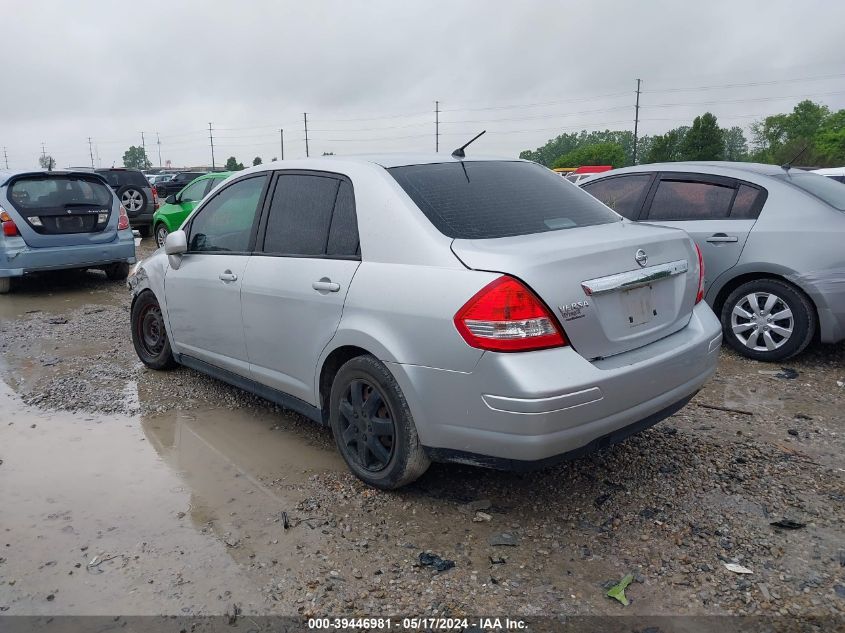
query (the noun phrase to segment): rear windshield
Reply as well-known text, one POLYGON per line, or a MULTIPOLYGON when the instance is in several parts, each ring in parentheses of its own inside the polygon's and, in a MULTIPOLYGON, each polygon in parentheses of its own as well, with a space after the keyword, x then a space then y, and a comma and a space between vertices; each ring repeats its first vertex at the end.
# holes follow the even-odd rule
POLYGON ((802 172, 794 173, 792 170, 788 173, 774 177, 785 181, 811 194, 837 209, 841 211, 845 211, 845 184, 832 179, 817 174, 802 172))
POLYGON ((96 172, 100 175, 105 178, 112 187, 121 187, 127 185, 132 185, 138 187, 148 187, 149 183, 144 175, 140 171, 124 170, 104 170, 96 172))
POLYGON ((14 181, 9 188, 8 198, 18 210, 33 209, 58 208, 74 206, 110 207, 113 199, 112 191, 98 178, 82 176, 41 176, 20 178, 14 181))
POLYGON ((620 217, 594 198, 554 172, 533 163, 510 161, 455 161, 456 162, 396 167, 388 170, 409 196, 438 230, 447 236, 458 239, 484 239, 523 235, 620 221, 620 217))

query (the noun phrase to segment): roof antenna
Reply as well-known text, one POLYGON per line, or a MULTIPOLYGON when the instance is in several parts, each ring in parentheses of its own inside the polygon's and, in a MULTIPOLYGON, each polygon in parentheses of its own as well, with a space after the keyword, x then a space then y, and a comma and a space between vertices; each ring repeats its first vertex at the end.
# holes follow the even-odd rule
POLYGON ((486 129, 474 137, 462 146, 454 150, 451 155, 456 158, 465 158, 465 148, 467 147, 481 136, 486 133, 486 129))
POLYGON ((809 143, 806 143, 802 149, 790 160, 786 163, 780 166, 787 172, 792 168, 792 163, 802 156, 809 146, 809 143))

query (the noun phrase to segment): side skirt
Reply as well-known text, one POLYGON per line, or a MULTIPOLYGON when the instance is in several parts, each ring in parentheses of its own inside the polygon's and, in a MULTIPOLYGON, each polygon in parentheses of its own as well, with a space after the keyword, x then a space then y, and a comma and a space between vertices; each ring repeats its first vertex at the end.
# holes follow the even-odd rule
POLYGON ((295 397, 229 371, 184 354, 174 355, 178 363, 191 368, 277 404, 285 408, 292 410, 305 416, 322 425, 323 424, 322 413, 320 409, 295 397))

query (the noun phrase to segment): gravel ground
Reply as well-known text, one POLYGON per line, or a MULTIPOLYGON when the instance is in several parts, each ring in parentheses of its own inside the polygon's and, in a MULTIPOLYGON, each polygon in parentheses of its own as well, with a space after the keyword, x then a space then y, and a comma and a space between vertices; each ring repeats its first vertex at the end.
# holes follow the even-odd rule
MULTIPOLYGON (((325 615, 443 614, 455 616, 483 613, 534 615, 607 614, 758 614, 845 619, 845 423, 842 412, 845 376, 845 345, 815 346, 786 365, 798 375, 787 379, 781 368, 749 361, 724 349, 718 374, 689 406, 662 424, 598 454, 537 473, 513 474, 452 465, 434 465, 420 481, 401 492, 385 493, 368 489, 345 471, 334 456, 331 434, 296 415, 188 369, 159 374, 145 369, 134 355, 128 329, 129 297, 124 287, 91 273, 68 282, 31 280, 0 311, 0 372, 23 403, 34 411, 74 411, 107 415, 119 429, 163 417, 187 414, 201 430, 204 411, 222 411, 260 421, 293 442, 304 442, 331 461, 294 484, 271 467, 239 462, 256 486, 291 501, 286 511, 296 541, 295 560, 282 574, 272 570, 279 543, 256 536, 266 529, 267 509, 243 510, 234 562, 261 589, 255 612, 325 615), (606 597, 606 590, 628 573, 633 575, 627 607, 606 597), (420 565, 420 552, 432 552, 455 563, 444 572, 420 565), (803 524, 795 530, 771 525, 783 518, 803 524), (754 573, 728 572, 727 563, 738 563, 754 573)), ((29 612, 32 598, 8 599, 19 614, 29 612)), ((0 558, 0 608, 9 581, 0 558)), ((194 605, 196 612, 216 613, 217 604, 194 605)), ((235 450, 226 441, 216 448, 225 453, 235 450)), ((208 538, 229 539, 217 529, 208 538)), ((222 585, 228 572, 220 568, 222 585)))

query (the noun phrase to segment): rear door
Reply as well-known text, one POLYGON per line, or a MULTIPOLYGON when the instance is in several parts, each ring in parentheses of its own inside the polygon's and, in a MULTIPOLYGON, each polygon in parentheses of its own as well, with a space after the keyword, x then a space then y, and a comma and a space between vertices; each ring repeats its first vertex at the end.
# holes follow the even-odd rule
POLYGON ((360 263, 358 235, 353 186, 347 177, 325 172, 283 171, 278 173, 272 191, 272 198, 259 230, 259 244, 245 271, 242 293, 244 329, 252 376, 257 381, 315 405, 315 375, 318 358, 338 327, 349 285, 360 263))
POLYGON ((663 172, 649 194, 639 221, 683 229, 693 238, 700 248, 705 264, 705 289, 714 280, 737 263, 745 243, 765 200, 765 191, 757 186, 730 178, 702 174, 663 172))
POLYGON ((177 351, 245 376, 249 373, 241 310, 241 286, 247 264, 254 246, 260 206, 264 197, 268 175, 262 174, 237 180, 221 190, 203 205, 186 228, 189 251, 182 256, 179 268, 168 267, 165 280, 165 293, 169 317, 169 327, 177 351))

